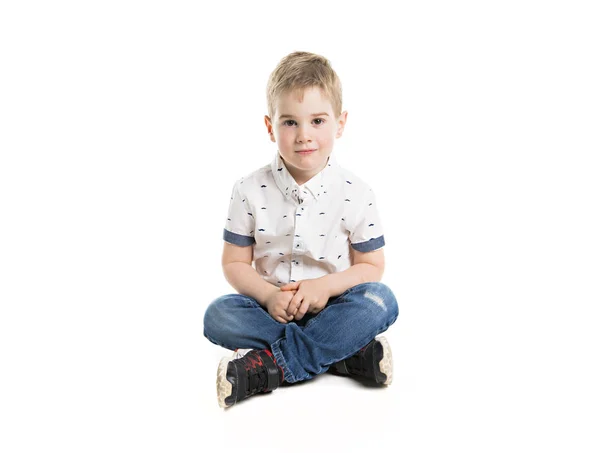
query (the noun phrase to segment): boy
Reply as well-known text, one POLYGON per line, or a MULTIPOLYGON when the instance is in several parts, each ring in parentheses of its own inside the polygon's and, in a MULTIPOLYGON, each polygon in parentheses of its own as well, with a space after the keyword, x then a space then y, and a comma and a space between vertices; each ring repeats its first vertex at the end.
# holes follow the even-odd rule
POLYGON ((382 385, 390 385, 392 378, 391 348, 384 337, 375 337, 389 327, 398 317, 397 302, 391 290, 380 282, 384 269, 384 239, 373 192, 365 182, 339 166, 332 152, 335 138, 341 137, 348 114, 342 111, 341 83, 326 58, 308 52, 295 52, 283 58, 270 76, 267 88, 268 115, 265 122, 270 139, 278 145, 278 151, 272 162, 236 182, 233 188, 224 234, 222 265, 226 279, 240 293, 219 297, 208 306, 204 319, 204 334, 211 342, 236 352, 233 357, 222 358, 217 373, 217 394, 220 407, 228 407, 257 393, 272 391, 285 381, 291 383, 312 378, 329 370, 339 374, 361 376, 382 385))

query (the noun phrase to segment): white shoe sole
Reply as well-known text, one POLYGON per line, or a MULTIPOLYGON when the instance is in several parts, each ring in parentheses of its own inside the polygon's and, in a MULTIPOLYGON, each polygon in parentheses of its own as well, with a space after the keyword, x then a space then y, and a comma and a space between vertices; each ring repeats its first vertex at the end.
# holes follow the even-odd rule
POLYGON ((385 380, 384 385, 389 385, 392 383, 393 375, 393 362, 391 348, 386 338, 382 336, 375 339, 380 342, 382 346, 383 350, 383 357, 379 364, 380 371, 387 376, 386 382, 385 380))
POLYGON ((230 407, 225 404, 225 399, 232 394, 232 385, 226 378, 227 374, 227 370, 228 364, 233 359, 230 357, 223 357, 220 362, 217 373, 217 394, 219 406, 222 408, 230 407))

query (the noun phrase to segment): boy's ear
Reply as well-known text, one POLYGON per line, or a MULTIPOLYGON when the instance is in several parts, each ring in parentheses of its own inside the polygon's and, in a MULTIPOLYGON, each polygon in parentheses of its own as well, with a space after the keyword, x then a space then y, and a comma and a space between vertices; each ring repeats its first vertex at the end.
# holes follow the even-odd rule
POLYGON ((265 115, 264 119, 267 130, 269 135, 272 142, 276 142, 274 135, 273 127, 270 118, 267 116, 269 115, 265 115))
POLYGON ((338 122, 337 126, 338 126, 336 134, 336 138, 340 138, 342 135, 347 120, 347 116, 348 112, 344 110, 338 118, 338 122))

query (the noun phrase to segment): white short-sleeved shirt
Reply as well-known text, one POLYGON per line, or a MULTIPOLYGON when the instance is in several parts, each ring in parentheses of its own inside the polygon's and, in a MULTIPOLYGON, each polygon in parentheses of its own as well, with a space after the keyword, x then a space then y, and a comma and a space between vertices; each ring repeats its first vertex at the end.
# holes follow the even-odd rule
POLYGON ((373 251, 385 245, 382 226, 378 212, 374 193, 366 183, 352 173, 340 167, 332 153, 324 169, 300 187, 288 171, 278 151, 272 162, 235 182, 232 192, 223 238, 227 242, 240 246, 253 246, 255 269, 267 281, 276 286, 282 286, 290 282, 318 278, 328 274, 342 271, 351 267, 349 246, 361 252, 373 251))

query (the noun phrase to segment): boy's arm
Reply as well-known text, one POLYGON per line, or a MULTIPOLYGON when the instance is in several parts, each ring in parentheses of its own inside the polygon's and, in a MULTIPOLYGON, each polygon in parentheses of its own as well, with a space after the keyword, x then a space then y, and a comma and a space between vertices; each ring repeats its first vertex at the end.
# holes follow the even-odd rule
POLYGON ((351 248, 350 253, 352 266, 344 271, 329 274, 321 278, 325 281, 330 293, 330 297, 335 297, 340 295, 348 289, 359 284, 369 282, 376 282, 380 281, 384 273, 385 263, 383 248, 370 252, 362 253, 351 248))
POLYGON ((280 291, 279 287, 271 284, 264 280, 250 264, 243 262, 234 262, 223 265, 223 271, 226 278, 230 285, 234 288, 241 294, 254 298, 260 305, 264 307, 266 301, 270 294, 276 291, 280 291))

